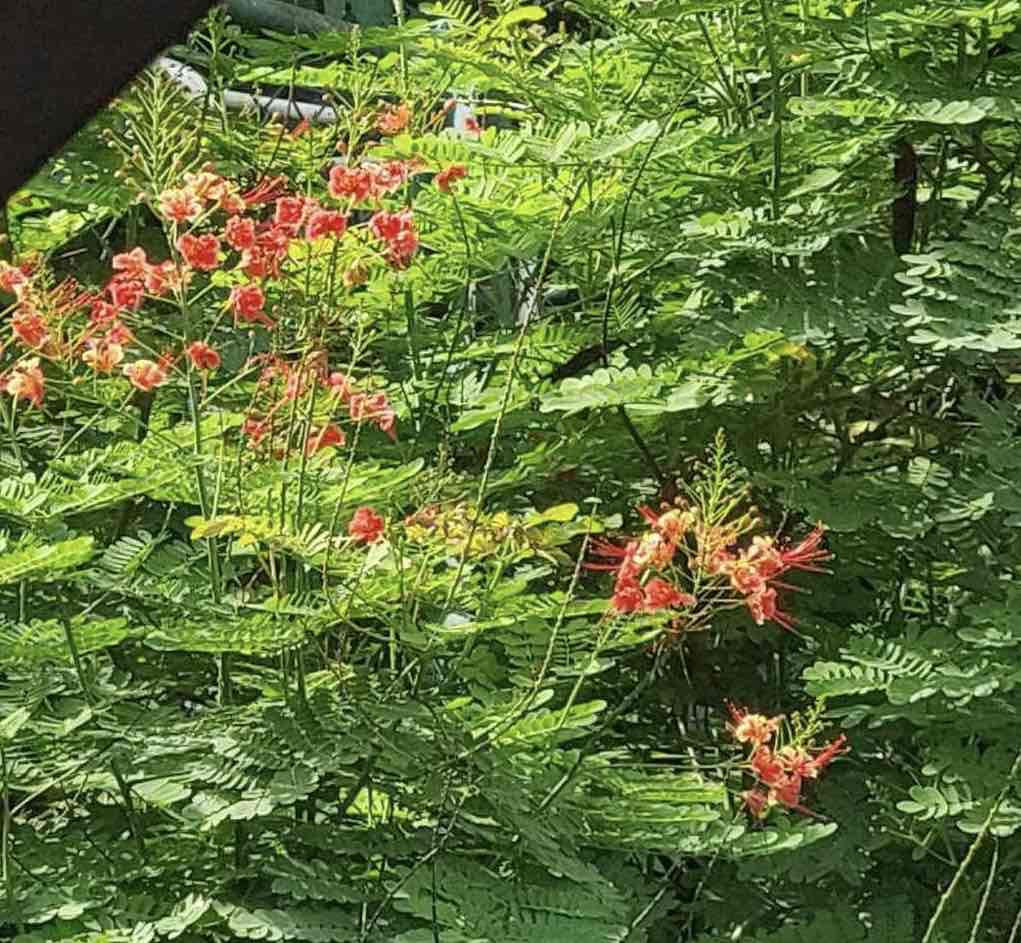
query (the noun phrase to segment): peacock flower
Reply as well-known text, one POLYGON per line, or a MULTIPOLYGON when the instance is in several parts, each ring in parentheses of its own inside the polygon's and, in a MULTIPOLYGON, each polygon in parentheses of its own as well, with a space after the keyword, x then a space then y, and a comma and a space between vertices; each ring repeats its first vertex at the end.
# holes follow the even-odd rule
POLYGON ((131 279, 114 278, 107 284, 107 291, 114 306, 118 309, 136 311, 141 307, 145 293, 145 288, 142 282, 131 279))
POLYGON ((123 373, 136 388, 144 392, 150 391, 166 382, 168 376, 166 370, 159 364, 150 360, 144 359, 133 362, 123 368, 123 373))
POLYGON ((204 342, 200 341, 195 341, 186 348, 186 352, 194 368, 201 371, 215 370, 220 366, 221 358, 217 351, 204 342))
POLYGON ((227 221, 224 232, 224 240, 239 253, 252 248, 256 245, 256 230, 254 220, 240 216, 232 216, 227 221))
POLYGON ((111 263, 114 271, 119 273, 122 278, 143 281, 149 265, 144 248, 137 247, 129 252, 114 255, 111 263))
POLYGON ((639 611, 645 606, 645 595, 641 586, 635 579, 618 579, 614 592, 611 598, 611 607, 620 613, 630 613, 639 611))
POLYGON ((348 218, 344 213, 325 210, 316 210, 311 213, 307 222, 305 235, 310 242, 328 236, 340 237, 344 235, 347 228, 348 218))
POLYGON ((220 246, 219 239, 214 234, 206 234, 199 236, 187 233, 179 237, 177 247, 185 261, 191 268, 202 271, 212 271, 218 267, 220 246))
POLYGON ((767 793, 759 789, 752 789, 741 792, 741 796, 744 806, 754 818, 761 819, 767 814, 770 803, 770 797, 767 793))
POLYGON ((264 312, 265 296, 261 288, 254 284, 236 286, 232 289, 229 300, 229 304, 236 318, 249 323, 260 323, 269 328, 274 327, 273 323, 264 312))
POLYGON ((453 183, 466 177, 468 172, 466 167, 462 164, 456 163, 450 165, 435 175, 434 182, 438 190, 443 193, 451 193, 453 183))
POLYGON ((169 189, 160 194, 158 201, 159 211, 162 216, 171 221, 178 223, 192 222, 200 216, 203 209, 202 204, 193 192, 187 189, 169 189))
POLYGON ((86 341, 86 349, 82 355, 82 361, 98 373, 110 374, 123 360, 124 354, 123 347, 119 344, 105 339, 100 341, 92 340, 86 341))
POLYGON ((40 315, 32 309, 25 308, 16 312, 11 321, 12 333, 17 340, 28 348, 37 349, 44 346, 50 337, 46 324, 40 315))
POLYGON ((385 528, 385 521, 372 507, 362 507, 357 510, 350 523, 348 529, 349 536, 357 543, 373 543, 382 538, 385 528))
POLYGON ((779 609, 776 591, 773 587, 763 586, 746 597, 746 604, 756 624, 761 626, 766 620, 775 622, 789 631, 796 623, 795 618, 790 614, 779 609))
POLYGON ((694 605, 696 601, 693 595, 683 592, 665 580, 653 577, 644 587, 644 612, 654 612, 677 607, 694 605))
POLYGON ((8 378, 5 385, 6 392, 16 400, 27 400, 33 407, 41 408, 45 393, 45 379, 39 365, 39 357, 34 357, 16 366, 8 378))
POLYGON ((745 709, 737 707, 728 701, 726 705, 732 721, 727 727, 732 736, 740 743, 749 743, 756 750, 768 743, 779 727, 782 720, 782 714, 771 718, 761 714, 749 712, 745 709))
POLYGON ((411 118, 411 108, 403 102, 398 105, 390 105, 377 116, 374 127, 381 133, 387 135, 394 135, 399 133, 407 127, 411 118))
POLYGON ((346 438, 342 430, 333 422, 319 429, 312 429, 307 438, 305 448, 306 455, 313 455, 325 448, 345 445, 346 438))

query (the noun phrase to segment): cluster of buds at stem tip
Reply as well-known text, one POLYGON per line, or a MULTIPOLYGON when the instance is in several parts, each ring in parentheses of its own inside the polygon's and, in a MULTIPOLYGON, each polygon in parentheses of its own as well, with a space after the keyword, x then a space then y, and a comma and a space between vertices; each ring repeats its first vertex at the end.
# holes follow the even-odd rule
POLYGON ((841 734, 823 747, 817 749, 796 740, 781 746, 776 739, 782 725, 783 715, 771 717, 751 712, 727 702, 727 706, 731 719, 727 729, 735 741, 751 749, 744 765, 755 781, 755 785, 741 794, 744 805, 751 815, 758 819, 765 818, 771 809, 779 806, 810 815, 814 814, 802 804, 802 790, 806 780, 816 780, 836 757, 849 751, 845 735, 841 734))

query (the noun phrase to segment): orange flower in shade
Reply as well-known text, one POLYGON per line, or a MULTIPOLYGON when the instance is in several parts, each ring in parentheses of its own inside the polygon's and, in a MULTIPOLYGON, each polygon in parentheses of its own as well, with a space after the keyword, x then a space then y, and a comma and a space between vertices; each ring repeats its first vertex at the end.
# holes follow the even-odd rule
POLYGON ((472 136, 479 136, 481 133, 481 127, 477 119, 474 115, 469 114, 461 121, 461 130, 465 133, 472 136))
POLYGON ((786 771, 791 775, 795 775, 801 778, 816 778, 819 771, 815 766, 811 754, 803 748, 789 745, 779 749, 777 756, 786 771))
POLYGON ((368 267, 362 263, 355 262, 344 271, 342 279, 345 286, 350 289, 367 282, 370 273, 368 267))
POLYGON ((156 297, 161 297, 167 294, 176 278, 176 268, 173 262, 168 261, 155 266, 147 266, 142 277, 146 292, 156 297))
POLYGON ((241 195, 235 191, 230 191, 225 193, 218 199, 218 205, 220 210, 229 215, 236 215, 242 213, 247 209, 247 205, 241 195))
POLYGON ((89 324, 98 327, 116 320, 118 316, 119 312, 118 308, 111 303, 99 299, 93 302, 89 319, 89 324))
POLYGON ((208 234, 197 236, 187 233, 179 237, 177 247, 185 261, 192 268, 203 271, 212 271, 218 267, 220 245, 219 240, 214 234, 208 234))
POLYGON ((787 774, 781 761, 768 747, 762 746, 753 753, 750 764, 752 770, 760 781, 766 785, 772 787, 784 780, 787 774))
POLYGON ((689 606, 695 603, 695 597, 690 594, 681 591, 667 581, 657 578, 653 578, 644 586, 644 611, 653 612, 680 606, 689 606))
POLYGON ((353 395, 353 391, 350 378, 344 373, 337 371, 333 371, 325 378, 324 383, 330 392, 338 397, 340 401, 345 403, 349 401, 353 395))
POLYGON ((435 175, 434 182, 439 191, 445 193, 450 193, 452 189, 452 184, 458 180, 464 179, 467 175, 467 168, 462 164, 452 164, 435 175))
POLYGON ((378 115, 375 124, 376 129, 383 134, 388 135, 398 134, 408 126, 411 116, 411 110, 407 104, 402 102, 398 105, 390 105, 378 115))
POLYGON ((43 402, 45 391, 45 378, 39 366, 39 358, 31 358, 21 364, 17 365, 7 379, 5 386, 6 392, 16 400, 27 400, 33 407, 40 408, 43 402))
POLYGON ((768 794, 770 802, 780 804, 808 815, 815 815, 801 803, 801 795, 802 781, 800 776, 794 775, 780 775, 771 787, 768 794))
POLYGON ((810 815, 815 814, 801 804, 801 791, 805 781, 815 779, 838 756, 849 751, 843 733, 819 750, 794 742, 776 749, 768 745, 778 728, 781 717, 768 718, 736 707, 728 702, 727 707, 733 722, 727 726, 734 739, 752 746, 747 767, 759 785, 767 790, 757 789, 742 793, 745 805, 754 817, 763 818, 771 806, 779 805, 810 815))
POLYGON ((373 543, 382 538, 385 528, 385 521, 372 507, 362 507, 357 510, 348 527, 348 533, 357 543, 373 543))
POLYGON ((832 554, 820 546, 825 533, 824 529, 821 525, 817 525, 806 538, 792 548, 781 550, 780 555, 784 568, 792 568, 815 572, 825 572, 817 563, 832 559, 832 554))
POLYGON ((142 359, 123 367, 123 373, 137 389, 147 392, 165 383, 167 379, 167 373, 163 366, 150 360, 142 359))
POLYGON ((23 268, 0 261, 0 289, 7 293, 20 297, 30 281, 29 275, 23 268))
POLYGON ((396 441, 396 434, 395 429, 396 415, 385 394, 381 393, 370 395, 362 393, 353 393, 349 399, 349 411, 351 419, 356 422, 368 421, 372 422, 392 439, 396 441))
POLYGON ((336 424, 330 423, 322 428, 311 430, 306 441, 305 451, 307 455, 312 455, 325 448, 344 445, 346 440, 344 433, 336 424))
POLYGON ((39 348, 45 345, 50 337, 46 324, 38 313, 30 309, 22 309, 15 314, 11 321, 12 333, 19 342, 30 348, 39 348))
POLYGON ((92 368, 97 372, 108 374, 122 362, 124 354, 123 348, 120 344, 103 340, 99 341, 89 340, 86 344, 86 349, 82 356, 82 361, 92 368))
POLYGON ((236 318, 251 323, 260 323, 269 328, 274 327, 273 323, 264 312, 265 296, 259 285, 250 284, 232 288, 229 300, 229 304, 236 318))
POLYGON ((647 506, 641 506, 638 511, 659 535, 676 545, 695 524, 695 516, 692 511, 673 508, 661 514, 657 513, 647 506))
POLYGON ((611 605, 617 612, 626 613, 635 612, 641 610, 645 602, 645 597, 641 586, 634 580, 618 580, 611 601, 611 605))
POLYGON ((177 223, 192 222, 201 215, 203 208, 201 203, 194 193, 186 189, 168 189, 159 196, 159 213, 166 218, 177 223))
POLYGON ((248 440, 248 443, 251 448, 256 448, 269 432, 269 426, 267 422, 250 417, 245 420, 242 428, 242 432, 248 440))
POLYGON ((726 705, 732 721, 727 728, 739 743, 750 743, 755 748, 761 747, 770 740, 779 727, 783 715, 769 718, 761 714, 751 713, 744 709, 737 707, 728 701, 726 705))
POLYGON ((792 629, 796 622, 793 616, 780 610, 778 606, 777 595, 775 589, 764 585, 760 588, 746 597, 746 603, 751 614, 757 625, 761 625, 767 620, 775 622, 785 629, 792 629))
POLYGON ((816 778, 820 772, 824 769, 839 755, 850 752, 845 735, 841 734, 828 744, 809 762, 805 775, 810 778, 816 778))
POLYGON ((759 789, 751 789, 741 793, 742 800, 744 805, 754 818, 762 818, 767 814, 769 805, 769 795, 765 792, 759 789))
POLYGON ((220 368, 221 358, 217 351, 204 342, 200 341, 195 341, 186 348, 186 352, 194 368, 201 371, 214 370, 220 368))
POLYGON ((130 330, 121 322, 115 320, 110 326, 107 332, 105 339, 107 343, 118 344, 122 346, 126 346, 134 341, 134 336, 130 330))
POLYGON ((256 230, 254 220, 238 216, 232 216, 226 223, 224 234, 225 241, 234 249, 239 252, 250 249, 256 245, 256 230))
POLYGON ((745 596, 747 606, 757 624, 772 620, 788 630, 796 623, 792 616, 780 610, 775 589, 768 583, 792 568, 822 573, 821 562, 830 559, 832 555, 820 546, 824 533, 822 526, 818 526, 803 540, 792 548, 782 548, 770 537, 755 536, 750 546, 736 554, 717 548, 706 562, 709 573, 726 575, 735 590, 745 596))

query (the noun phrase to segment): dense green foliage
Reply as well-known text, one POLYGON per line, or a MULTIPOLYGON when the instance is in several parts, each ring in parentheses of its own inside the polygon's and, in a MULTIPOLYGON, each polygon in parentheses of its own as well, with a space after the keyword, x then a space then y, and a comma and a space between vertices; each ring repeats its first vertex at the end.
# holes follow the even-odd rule
POLYGON ((4 312, 0 427, 0 936, 23 941, 289 940, 424 943, 997 941, 1021 939, 1021 740, 1016 732, 1021 699, 1019 406, 1021 4, 1014 0, 658 0, 476 8, 455 0, 398 11, 395 25, 301 36, 245 32, 217 10, 177 55, 206 71, 210 95, 191 101, 155 70, 94 121, 7 208, 15 260, 33 258, 31 295, 0 294, 4 312), (339 147, 350 161, 411 160, 411 174, 382 198, 388 211, 411 207, 421 242, 412 258, 370 236, 370 201, 352 210, 342 239, 294 243, 264 287, 271 324, 229 317, 224 301, 243 281, 230 250, 185 288, 125 308, 124 359, 165 375, 99 371, 87 304, 62 279, 101 293, 116 255, 141 246, 173 282, 190 256, 159 197, 208 162, 243 193, 271 181, 337 209, 325 179, 339 147), (794 628, 760 619, 709 586, 689 558, 698 611, 616 613, 613 576, 584 565, 650 527, 636 509, 675 501, 719 522, 739 518, 790 547, 821 521, 832 560, 782 591, 794 628), (776 804, 759 820, 740 801, 752 778, 725 702, 789 720, 787 732, 816 748, 842 730, 852 748, 803 793, 804 811, 776 804), (221 92, 242 83, 286 96, 295 86, 328 92, 339 121, 291 129, 224 108, 221 92), (338 418, 352 391, 315 383, 331 370, 397 412, 338 418), (410 106, 407 127, 374 130, 385 102, 410 106), (203 369, 182 351, 201 338, 219 353, 219 369, 203 369), (443 114, 449 96, 475 111, 481 134, 443 114), (385 518, 384 534, 358 536, 365 506, 385 518), (429 176, 459 163, 468 171, 447 190, 429 176), (33 404, 33 357, 46 382, 33 404))

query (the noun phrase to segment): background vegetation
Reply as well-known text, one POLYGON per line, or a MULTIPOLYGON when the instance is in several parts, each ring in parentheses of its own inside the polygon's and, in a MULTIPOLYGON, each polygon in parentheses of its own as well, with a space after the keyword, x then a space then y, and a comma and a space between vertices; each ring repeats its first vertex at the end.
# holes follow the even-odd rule
MULTIPOLYGON (((1021 143, 1021 5, 1015 0, 658 0, 517 6, 448 0, 340 31, 274 34, 218 9, 176 56, 204 72, 210 92, 192 99, 155 69, 86 129, 7 206, 16 269, 5 267, 0 509, 0 935, 23 941, 289 940, 421 943, 616 941, 1015 941, 1021 934, 1018 562, 1021 223, 1016 202, 1021 143), (620 613, 614 575, 587 566, 655 529, 637 511, 664 503, 775 535, 786 553, 821 521, 832 560, 780 588, 793 628, 754 615, 685 548, 698 606, 620 613), (799 798, 750 814, 740 794, 762 778, 725 705, 787 720, 777 734, 818 750, 842 730, 851 746, 799 798), (211 259, 179 236, 222 233, 231 199, 262 222, 286 192, 346 213, 346 232, 309 240, 296 229, 258 265, 221 240, 211 259), (336 123, 282 124, 224 106, 230 87, 331 105, 336 123), (381 199, 341 197, 335 165, 370 169, 405 162, 381 199), (160 199, 208 164, 227 182, 189 219, 160 199), (123 253, 145 250, 146 298, 115 295, 131 272, 123 253), (264 302, 235 294, 254 278, 264 302)), ((360 19, 332 3, 309 12, 360 19)))

